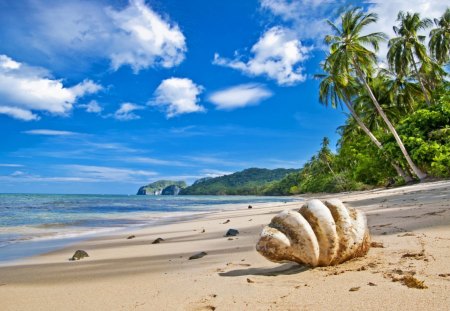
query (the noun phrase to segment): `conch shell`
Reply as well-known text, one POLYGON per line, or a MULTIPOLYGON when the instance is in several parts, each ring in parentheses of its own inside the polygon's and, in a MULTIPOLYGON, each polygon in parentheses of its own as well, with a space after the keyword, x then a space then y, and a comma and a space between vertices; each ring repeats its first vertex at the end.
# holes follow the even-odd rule
POLYGON ((263 229, 256 247, 257 251, 269 260, 275 262, 291 261, 314 267, 336 265, 353 258, 363 256, 368 252, 370 245, 370 237, 366 219, 363 213, 356 209, 347 207, 338 199, 330 199, 322 203, 319 199, 308 200, 298 211, 285 210, 273 218, 270 224, 263 229))

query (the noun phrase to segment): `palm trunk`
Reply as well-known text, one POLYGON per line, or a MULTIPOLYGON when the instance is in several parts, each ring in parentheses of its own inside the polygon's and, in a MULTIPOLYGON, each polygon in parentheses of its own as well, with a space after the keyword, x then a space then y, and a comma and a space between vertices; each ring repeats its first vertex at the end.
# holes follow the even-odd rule
MULTIPOLYGON (((344 102, 353 117, 364 132, 368 135, 371 140, 383 153, 384 155, 384 150, 382 145, 379 141, 372 133, 367 127, 364 123, 359 117, 354 110, 352 105, 351 102, 347 96, 347 101, 344 100, 344 102)), ((412 181, 411 177, 402 170, 401 167, 394 162, 390 162, 396 171, 398 175, 402 177, 405 181, 405 182, 409 182, 412 181)))
POLYGON ((418 81, 423 93, 424 93, 425 100, 428 106, 431 106, 430 99, 429 101, 428 95, 425 88, 422 80, 420 76, 419 72, 417 68, 417 65, 414 59, 414 55, 413 58, 413 62, 415 73, 417 77, 418 81))
POLYGON ((421 182, 427 175, 420 170, 414 163, 410 157, 401 139, 390 121, 385 114, 382 108, 379 104, 372 91, 365 78, 365 76, 361 69, 359 68, 358 63, 354 60, 355 69, 356 69, 359 77, 367 91, 375 107, 382 118, 388 127, 390 131, 394 137, 406 160, 409 165, 416 176, 417 176, 421 182))

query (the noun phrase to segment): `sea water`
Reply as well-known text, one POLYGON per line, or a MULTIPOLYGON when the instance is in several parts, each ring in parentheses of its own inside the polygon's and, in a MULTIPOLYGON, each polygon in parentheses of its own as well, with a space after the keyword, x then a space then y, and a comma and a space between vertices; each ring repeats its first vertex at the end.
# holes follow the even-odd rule
POLYGON ((295 198, 244 196, 164 196, 86 195, 32 194, 0 194, 0 264, 14 260, 50 251, 80 240, 98 236, 116 231, 125 230, 141 226, 148 226, 160 223, 174 221, 184 218, 199 218, 201 214, 221 210, 233 204, 234 208, 240 205, 244 208, 249 204, 300 200, 295 198))

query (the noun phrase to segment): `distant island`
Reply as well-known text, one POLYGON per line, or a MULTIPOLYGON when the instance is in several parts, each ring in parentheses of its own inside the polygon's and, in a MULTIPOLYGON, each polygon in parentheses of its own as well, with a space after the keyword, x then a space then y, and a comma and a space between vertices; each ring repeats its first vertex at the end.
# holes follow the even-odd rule
POLYGON ((140 187, 136 195, 178 195, 182 189, 187 187, 186 181, 178 181, 162 180, 157 181, 144 186, 140 187))
POLYGON ((184 181, 177 181, 161 180, 142 187, 138 191, 137 195, 272 195, 278 193, 272 193, 273 185, 280 181, 288 175, 294 173, 298 172, 298 170, 292 169, 276 169, 250 168, 242 171, 231 174, 213 178, 209 177, 202 178, 194 182, 191 186, 187 186, 184 181))

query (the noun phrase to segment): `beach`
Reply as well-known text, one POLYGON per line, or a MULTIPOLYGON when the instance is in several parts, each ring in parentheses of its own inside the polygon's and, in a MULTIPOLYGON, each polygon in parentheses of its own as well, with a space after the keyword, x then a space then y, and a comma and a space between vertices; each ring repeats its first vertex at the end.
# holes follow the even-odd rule
POLYGON ((334 194, 308 195, 307 198, 323 198, 338 197, 349 206, 358 208, 365 212, 374 244, 367 255, 336 266, 311 269, 297 264, 278 264, 270 262, 256 252, 255 245, 262 227, 270 222, 272 216, 285 209, 299 209, 301 202, 258 203, 249 208, 247 204, 236 204, 232 209, 201 214, 195 218, 138 229, 125 233, 114 233, 85 241, 0 268, 0 298, 2 310, 328 310, 450 310, 450 181, 438 181, 396 188, 334 194), (410 288, 400 280, 409 275, 422 282, 424 289, 410 288), (77 249, 87 251, 89 257, 76 261, 68 261, 77 249), (228 229, 239 229, 239 236, 224 237, 228 229), (204 257, 192 261, 187 258, 200 252, 207 252, 204 257), (161 243, 151 244, 157 238, 165 239, 161 243))

